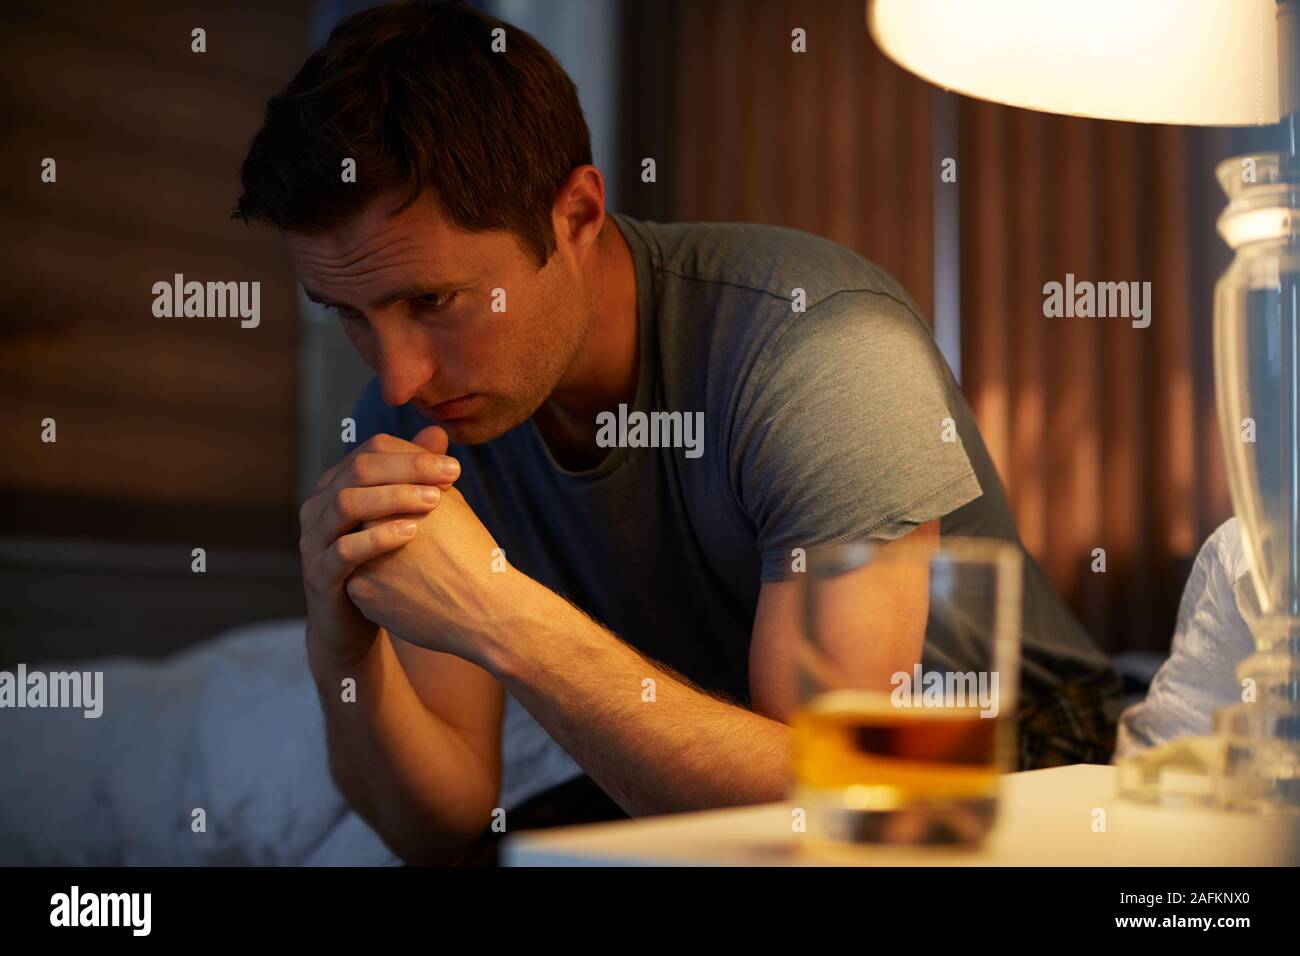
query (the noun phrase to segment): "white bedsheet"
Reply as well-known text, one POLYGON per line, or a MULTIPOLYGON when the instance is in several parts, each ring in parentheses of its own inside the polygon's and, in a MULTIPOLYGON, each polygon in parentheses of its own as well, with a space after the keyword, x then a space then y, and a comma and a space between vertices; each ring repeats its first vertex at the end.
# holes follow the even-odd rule
POLYGON ((1209 734, 1214 710, 1240 701, 1241 690, 1235 674, 1236 665, 1255 649, 1248 623, 1257 613, 1249 578, 1250 571, 1236 518, 1223 523, 1204 543, 1195 560, 1181 599, 1169 657, 1156 673, 1145 699, 1124 711, 1120 719, 1114 760, 1181 736, 1209 734))
MULTIPOLYGON (((263 622, 234 630, 162 661, 115 659, 69 663, 27 662, 29 670, 103 670, 104 715, 85 719, 81 710, 0 708, 0 864, 139 865, 395 865, 400 861, 345 803, 329 776, 322 714, 306 664, 302 619, 263 622), (194 809, 205 810, 207 832, 193 832, 194 809)), ((581 773, 580 768, 508 695, 502 748, 505 765, 500 805, 508 810, 531 795, 581 773)))

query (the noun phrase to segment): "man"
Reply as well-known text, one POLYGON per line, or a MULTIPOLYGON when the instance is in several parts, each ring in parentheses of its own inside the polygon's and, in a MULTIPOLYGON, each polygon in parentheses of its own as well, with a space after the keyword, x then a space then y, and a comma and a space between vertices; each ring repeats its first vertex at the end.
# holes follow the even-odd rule
MULTIPOLYGON (((325 475, 301 512, 310 660, 326 715, 333 774, 346 797, 400 855, 413 862, 464 860, 493 816, 502 776, 501 723, 506 690, 587 773, 564 797, 605 799, 605 809, 559 807, 550 820, 661 813, 781 799, 787 793, 798 601, 794 562, 812 546, 857 535, 929 548, 950 533, 1018 539, 1001 487, 972 417, 912 301, 892 279, 851 252, 805 234, 758 226, 656 225, 609 213, 573 83, 531 36, 462 6, 375 9, 346 19, 269 107, 243 168, 238 216, 278 226, 305 293, 334 310, 376 377, 354 413, 365 442, 325 475), (623 425, 659 412, 656 448, 623 425), (344 680, 355 680, 355 704, 341 701, 344 680), (355 182, 339 173, 354 160, 355 182)), ((1109 758, 1119 700, 1115 673, 1029 560, 1025 576, 1023 766, 1109 758)), ((926 588, 888 575, 867 582, 878 598, 855 664, 880 684, 919 661, 925 640, 926 588)))

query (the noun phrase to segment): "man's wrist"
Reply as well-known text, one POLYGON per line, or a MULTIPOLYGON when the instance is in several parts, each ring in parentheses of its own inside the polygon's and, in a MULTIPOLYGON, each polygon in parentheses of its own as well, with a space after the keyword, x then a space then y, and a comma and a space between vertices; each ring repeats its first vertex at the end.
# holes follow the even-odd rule
POLYGON ((364 646, 358 645, 346 648, 338 648, 313 636, 313 625, 309 615, 306 627, 306 644, 308 668, 316 682, 334 682, 340 676, 355 676, 374 659, 374 653, 378 646, 378 628, 375 632, 375 637, 364 646))
POLYGON ((511 612, 503 622, 496 627, 489 639, 480 643, 483 658, 476 662, 501 680, 527 672, 535 650, 557 639, 570 615, 578 613, 568 601, 531 577, 519 573, 511 584, 512 589, 508 601, 511 612))

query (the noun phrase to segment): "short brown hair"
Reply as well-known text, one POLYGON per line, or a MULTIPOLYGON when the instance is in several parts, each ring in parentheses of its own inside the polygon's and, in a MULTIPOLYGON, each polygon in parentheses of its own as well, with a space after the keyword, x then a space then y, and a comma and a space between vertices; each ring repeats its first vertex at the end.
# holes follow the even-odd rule
POLYGON ((405 3, 365 10, 343 20, 285 88, 268 101, 264 124, 254 139, 241 170, 242 193, 231 216, 247 221, 263 221, 294 232, 318 232, 344 224, 380 193, 396 185, 407 192, 394 214, 412 205, 427 187, 435 193, 452 222, 465 230, 512 230, 542 265, 556 247, 550 212, 556 192, 575 167, 591 162, 590 136, 572 80, 546 49, 529 34, 458 2, 437 4, 405 3), (347 157, 356 161, 356 183, 342 182, 342 163, 347 157), (492 52, 493 29, 504 29, 505 52, 492 52))

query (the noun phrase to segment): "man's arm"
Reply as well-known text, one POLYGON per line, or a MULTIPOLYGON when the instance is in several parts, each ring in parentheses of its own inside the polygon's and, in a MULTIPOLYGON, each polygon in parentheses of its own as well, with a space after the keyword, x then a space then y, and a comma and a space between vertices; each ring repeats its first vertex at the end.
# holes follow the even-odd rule
POLYGON ((427 429, 420 445, 377 434, 320 477, 316 491, 301 508, 303 573, 308 609, 306 634, 309 663, 324 711, 332 775, 344 796, 398 854, 409 861, 442 863, 455 861, 487 823, 498 792, 500 776, 499 740, 502 694, 498 684, 470 662, 410 646, 363 618, 343 590, 355 568, 381 554, 402 550, 419 536, 412 515, 436 509, 457 470, 445 471, 446 434, 440 429, 427 429))
POLYGON ((392 850, 409 863, 446 864, 457 862, 488 823, 498 798, 501 776, 500 745, 503 693, 500 684, 480 668, 456 657, 415 647, 382 631, 361 661, 340 665, 311 654, 311 668, 319 691, 325 718, 332 776, 350 805, 371 824, 392 850), (345 703, 341 689, 344 678, 356 680, 355 701, 345 703))
MULTIPOLYGON (((486 664, 509 690, 607 793, 632 816, 782 800, 789 792, 791 732, 786 723, 795 711, 795 649, 801 637, 798 581, 763 583, 753 630, 750 660, 752 711, 710 695, 638 653, 557 595, 538 586, 532 597, 534 627, 519 630, 503 642, 491 642, 486 664)), ((857 571, 863 638, 840 652, 848 670, 886 687, 893 672, 910 670, 922 653, 928 598, 926 582, 886 564, 857 571)), ((937 545, 939 523, 933 520, 884 548, 937 545)))

